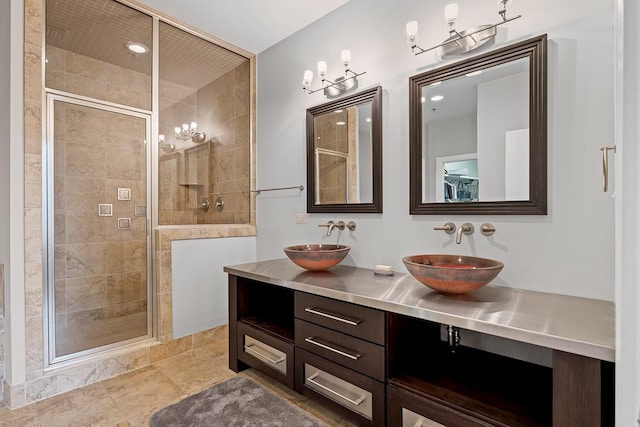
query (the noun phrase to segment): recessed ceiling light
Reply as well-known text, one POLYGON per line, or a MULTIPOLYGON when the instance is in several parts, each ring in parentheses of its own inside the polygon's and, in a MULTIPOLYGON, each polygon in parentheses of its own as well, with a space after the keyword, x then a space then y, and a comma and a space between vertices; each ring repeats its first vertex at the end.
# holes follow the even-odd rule
POLYGON ((137 42, 133 42, 129 41, 125 45, 130 51, 136 54, 143 54, 148 52, 149 48, 145 45, 141 43, 137 42))
POLYGON ((347 123, 343 121, 339 121, 335 123, 337 124, 336 125, 342 126, 346 124, 347 123))
POLYGON ((341 109, 337 109, 339 110, 335 110, 335 113, 341 113, 344 111, 341 109))
POLYGON ((444 97, 443 95, 436 95, 430 98, 430 100, 435 102, 440 101, 445 98, 444 97))
POLYGON ((443 82, 441 81, 436 81, 438 82, 434 82, 430 84, 428 85, 430 86, 437 86, 441 84, 443 82))
POLYGON ((465 74, 468 77, 470 77, 478 75, 482 73, 482 70, 479 70, 465 74))
POLYGON ((366 120, 366 122, 371 122, 371 118, 369 117, 367 117, 366 120))

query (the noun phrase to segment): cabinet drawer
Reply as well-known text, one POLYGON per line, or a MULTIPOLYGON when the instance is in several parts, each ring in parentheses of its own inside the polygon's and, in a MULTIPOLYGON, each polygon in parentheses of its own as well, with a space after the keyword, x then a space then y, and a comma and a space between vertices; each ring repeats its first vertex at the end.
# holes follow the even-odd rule
POLYGON ((296 391, 330 408, 359 425, 384 426, 384 397, 385 391, 383 383, 360 374, 301 349, 296 349, 296 391))
POLYGON ((296 291, 295 298, 295 317, 308 321, 382 345, 385 343, 385 312, 353 304, 296 291))
POLYGON ((385 368, 384 347, 301 320, 295 319, 295 346, 319 355, 363 374, 370 376, 380 381, 385 381, 385 368))
POLYGON ((494 426, 494 424, 478 419, 470 415, 428 399, 421 397, 402 389, 389 385, 387 388, 387 405, 388 427, 413 427, 417 426, 428 427, 485 427, 494 426))
POLYGON ((293 344, 274 337, 241 321, 238 324, 238 330, 237 351, 239 360, 290 387, 294 387, 294 348, 293 344))

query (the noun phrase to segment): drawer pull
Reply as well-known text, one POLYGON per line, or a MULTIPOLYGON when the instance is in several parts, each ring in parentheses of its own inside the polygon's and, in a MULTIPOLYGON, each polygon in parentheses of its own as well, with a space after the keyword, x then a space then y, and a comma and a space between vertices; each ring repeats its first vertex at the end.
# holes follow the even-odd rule
POLYGON ((357 360, 363 356, 360 354, 353 354, 343 351, 339 350, 328 345, 317 341, 316 337, 308 337, 304 340, 309 343, 331 351, 353 360, 357 360))
POLYGON ((316 373, 306 379, 306 381, 316 386, 321 388, 334 395, 356 406, 360 405, 366 398, 366 394, 361 396, 356 400, 353 400, 336 391, 325 385, 324 385, 317 381, 314 380, 319 377, 319 373, 316 373))
POLYGON ((245 351, 246 351, 254 355, 275 365, 284 361, 286 357, 281 357, 275 360, 264 354, 256 350, 254 347, 259 348, 259 347, 253 344, 249 345, 245 345, 244 347, 245 351))
POLYGON ((356 326, 362 322, 359 320, 350 320, 324 312, 320 311, 315 308, 311 307, 306 307, 304 310, 307 312, 314 314, 334 320, 349 324, 349 325, 356 326))

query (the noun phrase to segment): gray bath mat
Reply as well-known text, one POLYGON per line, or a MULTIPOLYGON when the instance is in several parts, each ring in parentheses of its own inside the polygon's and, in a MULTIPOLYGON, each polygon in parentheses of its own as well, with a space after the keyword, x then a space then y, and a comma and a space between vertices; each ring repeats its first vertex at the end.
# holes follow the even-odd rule
POLYGON ((251 379, 244 377, 235 377, 158 411, 152 415, 149 426, 154 427, 186 426, 221 427, 247 427, 252 426, 287 427, 291 426, 302 427, 325 427, 326 424, 304 412, 289 402, 271 392, 251 379))

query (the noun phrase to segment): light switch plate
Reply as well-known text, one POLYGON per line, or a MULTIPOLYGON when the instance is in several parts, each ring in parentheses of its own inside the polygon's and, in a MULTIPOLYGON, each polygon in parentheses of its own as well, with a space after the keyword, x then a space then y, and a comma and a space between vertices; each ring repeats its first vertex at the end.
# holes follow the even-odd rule
POLYGON ((125 201, 131 200, 131 189, 129 188, 118 188, 118 200, 122 200, 125 201))
POLYGON ((296 223, 306 223, 307 221, 307 214, 303 213, 299 213, 297 214, 296 215, 296 223))
POLYGON ((134 210, 134 215, 137 217, 142 217, 146 216, 146 206, 142 205, 135 205, 134 210))

